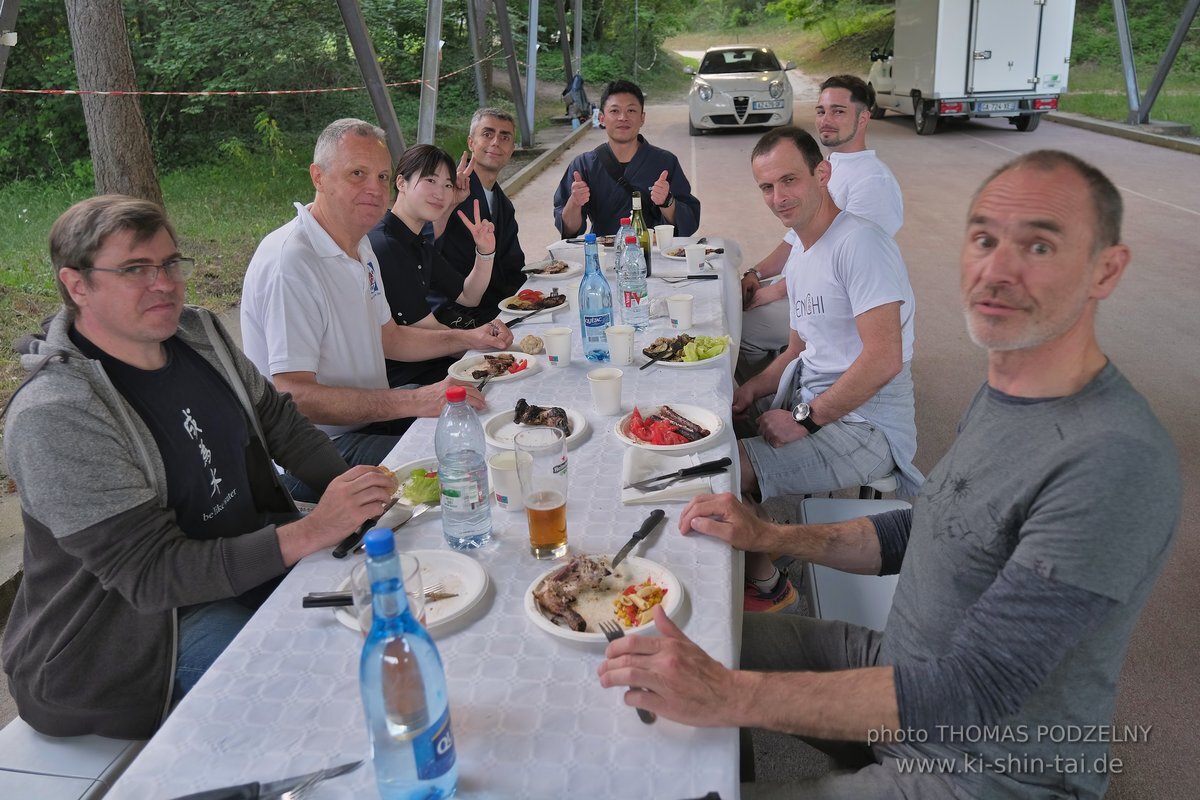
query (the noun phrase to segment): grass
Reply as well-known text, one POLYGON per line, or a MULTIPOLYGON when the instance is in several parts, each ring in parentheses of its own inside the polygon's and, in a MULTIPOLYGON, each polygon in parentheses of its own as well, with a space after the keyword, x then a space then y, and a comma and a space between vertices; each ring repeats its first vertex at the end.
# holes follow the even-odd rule
MULTIPOLYGON (((1072 68, 1069 77, 1069 90, 1060 100, 1060 109, 1102 119, 1124 122, 1128 119, 1129 109, 1123 73, 1117 66, 1085 64, 1072 68)), ((1200 131, 1200 77, 1184 73, 1169 75, 1152 109, 1151 120, 1190 124, 1194 135, 1200 131)), ((1140 92, 1145 93, 1153 76, 1153 69, 1148 67, 1139 71, 1138 82, 1140 92)))

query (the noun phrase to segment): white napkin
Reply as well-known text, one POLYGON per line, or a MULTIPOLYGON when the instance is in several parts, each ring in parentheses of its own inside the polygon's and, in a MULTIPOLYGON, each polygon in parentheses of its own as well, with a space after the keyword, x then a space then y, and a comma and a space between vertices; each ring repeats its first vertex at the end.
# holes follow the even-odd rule
MULTIPOLYGON (((626 486, 634 482, 669 473, 701 463, 699 456, 695 453, 684 456, 673 456, 629 446, 623 457, 621 486, 626 486)), ((644 504, 688 500, 697 495, 712 492, 711 475, 694 477, 679 481, 663 489, 648 492, 635 489, 622 489, 622 504, 644 504)))

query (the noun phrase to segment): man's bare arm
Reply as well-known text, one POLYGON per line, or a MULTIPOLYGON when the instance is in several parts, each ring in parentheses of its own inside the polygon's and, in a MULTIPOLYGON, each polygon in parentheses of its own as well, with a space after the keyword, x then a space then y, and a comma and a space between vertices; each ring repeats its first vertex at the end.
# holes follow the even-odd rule
POLYGON ((822 425, 836 421, 868 401, 903 369, 903 349, 900 316, 900 302, 896 301, 870 309, 854 318, 864 348, 850 367, 832 385, 812 402, 813 420, 822 425))
POLYGON ((410 417, 433 416, 440 412, 441 402, 435 393, 421 390, 373 389, 327 386, 318 382, 314 372, 289 372, 273 374, 272 380, 278 391, 290 393, 298 409, 315 424, 338 425, 354 425, 410 417))
POLYGON ((445 356, 459 354, 471 349, 486 350, 503 350, 512 343, 513 335, 502 322, 497 321, 493 324, 465 330, 419 326, 400 326, 390 319, 382 328, 384 354, 389 359, 407 362, 417 362, 445 356))

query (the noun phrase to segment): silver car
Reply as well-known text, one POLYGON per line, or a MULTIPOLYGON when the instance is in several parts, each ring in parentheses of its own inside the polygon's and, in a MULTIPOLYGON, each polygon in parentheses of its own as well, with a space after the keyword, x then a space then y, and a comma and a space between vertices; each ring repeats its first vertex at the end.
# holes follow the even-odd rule
POLYGON ((694 136, 708 130, 757 126, 776 126, 792 124, 793 115, 793 91, 785 71, 796 68, 793 61, 781 65, 771 48, 762 46, 730 45, 709 48, 702 59, 698 71, 686 66, 685 71, 694 76, 689 95, 689 133, 694 136))

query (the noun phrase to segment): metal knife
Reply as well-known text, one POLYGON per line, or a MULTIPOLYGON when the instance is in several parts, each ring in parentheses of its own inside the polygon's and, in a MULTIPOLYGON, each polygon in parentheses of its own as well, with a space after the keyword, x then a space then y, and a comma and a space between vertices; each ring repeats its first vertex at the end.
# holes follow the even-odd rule
POLYGON ((558 306, 553 306, 536 310, 524 316, 515 318, 505 323, 510 330, 515 327, 527 321, 533 317, 548 311, 551 312, 565 304, 561 304, 558 306))
POLYGON ((359 767, 364 762, 360 760, 287 779, 265 783, 255 782, 203 791, 176 798, 174 800, 259 800, 263 798, 278 798, 283 794, 307 783, 310 785, 351 772, 359 767))
POLYGON ((706 462, 678 470, 678 471, 634 482, 622 488, 627 489, 640 489, 644 490, 649 486, 656 483, 722 472, 728 467, 732 465, 732 460, 729 456, 720 459, 706 462))
POLYGON ((612 560, 611 565, 614 568, 627 556, 634 546, 645 538, 665 517, 665 512, 661 509, 655 509, 649 515, 638 530, 620 550, 612 560))
POLYGON ((385 506, 379 516, 368 520, 361 525, 359 529, 342 540, 332 551, 333 557, 341 559, 350 553, 360 543, 367 532, 378 523, 379 519, 387 513, 398 501, 399 497, 393 497, 385 506))

